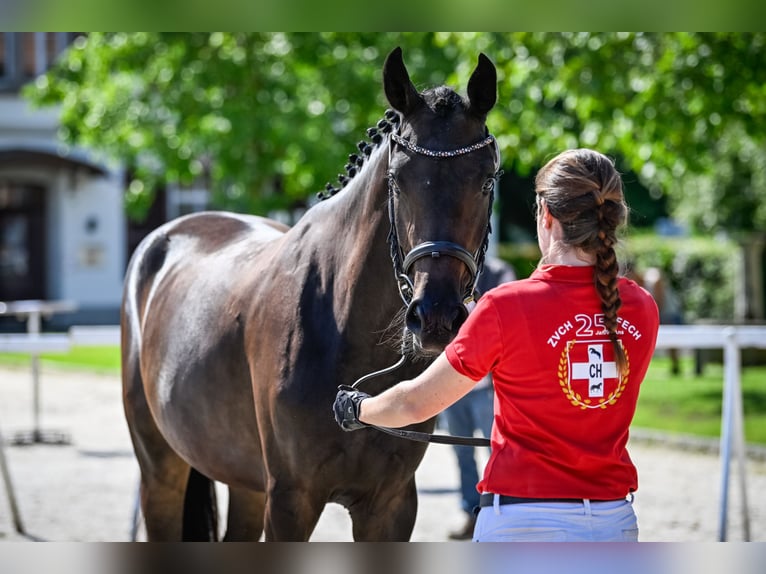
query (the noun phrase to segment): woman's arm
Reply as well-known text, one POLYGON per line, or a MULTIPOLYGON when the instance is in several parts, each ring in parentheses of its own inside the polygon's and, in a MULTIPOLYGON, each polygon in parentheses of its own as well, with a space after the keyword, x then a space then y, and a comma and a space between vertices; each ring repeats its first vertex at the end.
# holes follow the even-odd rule
POLYGON ((449 362, 444 353, 441 353, 435 361, 422 373, 414 379, 403 381, 376 396, 364 399, 359 405, 358 419, 365 424, 397 428, 429 419, 448 407, 470 391, 477 382, 457 372, 449 362))

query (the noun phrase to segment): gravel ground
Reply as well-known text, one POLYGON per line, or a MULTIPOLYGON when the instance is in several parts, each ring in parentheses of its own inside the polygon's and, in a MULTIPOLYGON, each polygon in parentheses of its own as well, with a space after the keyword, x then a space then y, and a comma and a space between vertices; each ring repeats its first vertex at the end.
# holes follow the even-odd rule
MULTIPOLYGON (((15 530, 6 489, 0 496, 0 541, 118 542, 129 541, 138 480, 138 472, 122 410, 120 381, 116 376, 58 370, 42 367, 40 428, 45 436, 63 432, 71 441, 64 445, 14 445, 12 439, 29 431, 33 426, 31 377, 29 369, 0 367, 0 426, 5 442, 5 453, 26 537, 15 530)), ((635 504, 643 541, 668 542, 712 542, 718 539, 721 492, 721 463, 717 455, 635 439, 629 448, 640 473, 640 487, 635 504)), ((462 524, 463 516, 459 509, 458 474, 451 447, 432 444, 419 470, 420 508, 412 541, 445 541, 449 532, 462 524)), ((748 459, 746 476, 751 541, 766 541, 766 462, 748 459)), ((351 541, 351 524, 343 507, 329 504, 312 537, 312 541, 351 541)), ((743 508, 736 463, 732 465, 728 511, 728 540, 744 541, 743 508)), ((138 540, 144 535, 139 528, 138 540)))

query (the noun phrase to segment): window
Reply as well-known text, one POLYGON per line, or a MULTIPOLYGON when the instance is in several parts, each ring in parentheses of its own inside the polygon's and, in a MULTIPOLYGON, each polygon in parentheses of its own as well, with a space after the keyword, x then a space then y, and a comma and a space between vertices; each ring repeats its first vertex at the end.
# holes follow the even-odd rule
POLYGON ((45 188, 13 181, 0 180, 0 300, 37 299, 45 299, 45 229, 44 220, 45 188))
POLYGON ((30 32, 20 33, 0 32, 0 92, 18 91, 22 85, 32 80, 37 76, 45 72, 52 64, 56 58, 73 40, 76 34, 63 32, 30 32))

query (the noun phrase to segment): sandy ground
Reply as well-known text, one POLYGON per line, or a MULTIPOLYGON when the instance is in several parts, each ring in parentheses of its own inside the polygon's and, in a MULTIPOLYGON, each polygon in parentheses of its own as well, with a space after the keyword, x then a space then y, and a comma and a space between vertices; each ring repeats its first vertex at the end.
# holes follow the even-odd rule
MULTIPOLYGON (((28 368, 0 368, 0 429, 6 442, 4 449, 26 537, 15 531, 5 483, 0 498, 0 541, 22 542, 26 540, 108 542, 129 541, 138 480, 138 472, 122 410, 120 383, 116 376, 43 369, 40 388, 41 407, 40 428, 46 436, 64 432, 72 441, 66 445, 37 444, 22 446, 12 444, 14 437, 32 429, 32 381, 28 368)), ((630 450, 640 472, 640 487, 635 504, 643 541, 670 542, 712 542, 718 539, 721 493, 721 461, 714 455, 633 440, 630 450)), ((432 444, 417 474, 421 505, 412 541, 446 541, 448 532, 458 527, 464 519, 459 508, 458 475, 451 447, 432 444)), ((748 459, 746 478, 751 540, 766 542, 766 463, 748 459)), ((351 525, 344 508, 329 504, 311 540, 316 541, 351 541, 351 525)), ((744 541, 743 508, 737 464, 732 464, 727 526, 728 540, 744 541)), ((138 540, 144 535, 139 528, 138 540)))

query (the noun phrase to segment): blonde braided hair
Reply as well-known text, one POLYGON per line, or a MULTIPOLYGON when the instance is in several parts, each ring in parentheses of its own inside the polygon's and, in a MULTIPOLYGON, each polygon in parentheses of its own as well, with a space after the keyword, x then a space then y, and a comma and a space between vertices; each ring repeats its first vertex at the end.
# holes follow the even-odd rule
POLYGON ((599 295, 604 316, 604 324, 614 348, 618 372, 623 373, 627 363, 624 351, 617 337, 618 313, 622 303, 617 285, 619 268, 615 247, 618 241, 617 232, 627 221, 628 208, 625 202, 621 178, 612 161, 601 153, 588 149, 576 149, 563 152, 548 162, 537 174, 535 181, 537 197, 544 199, 551 215, 560 222, 563 233, 563 242, 567 245, 595 255, 594 285, 599 295))

